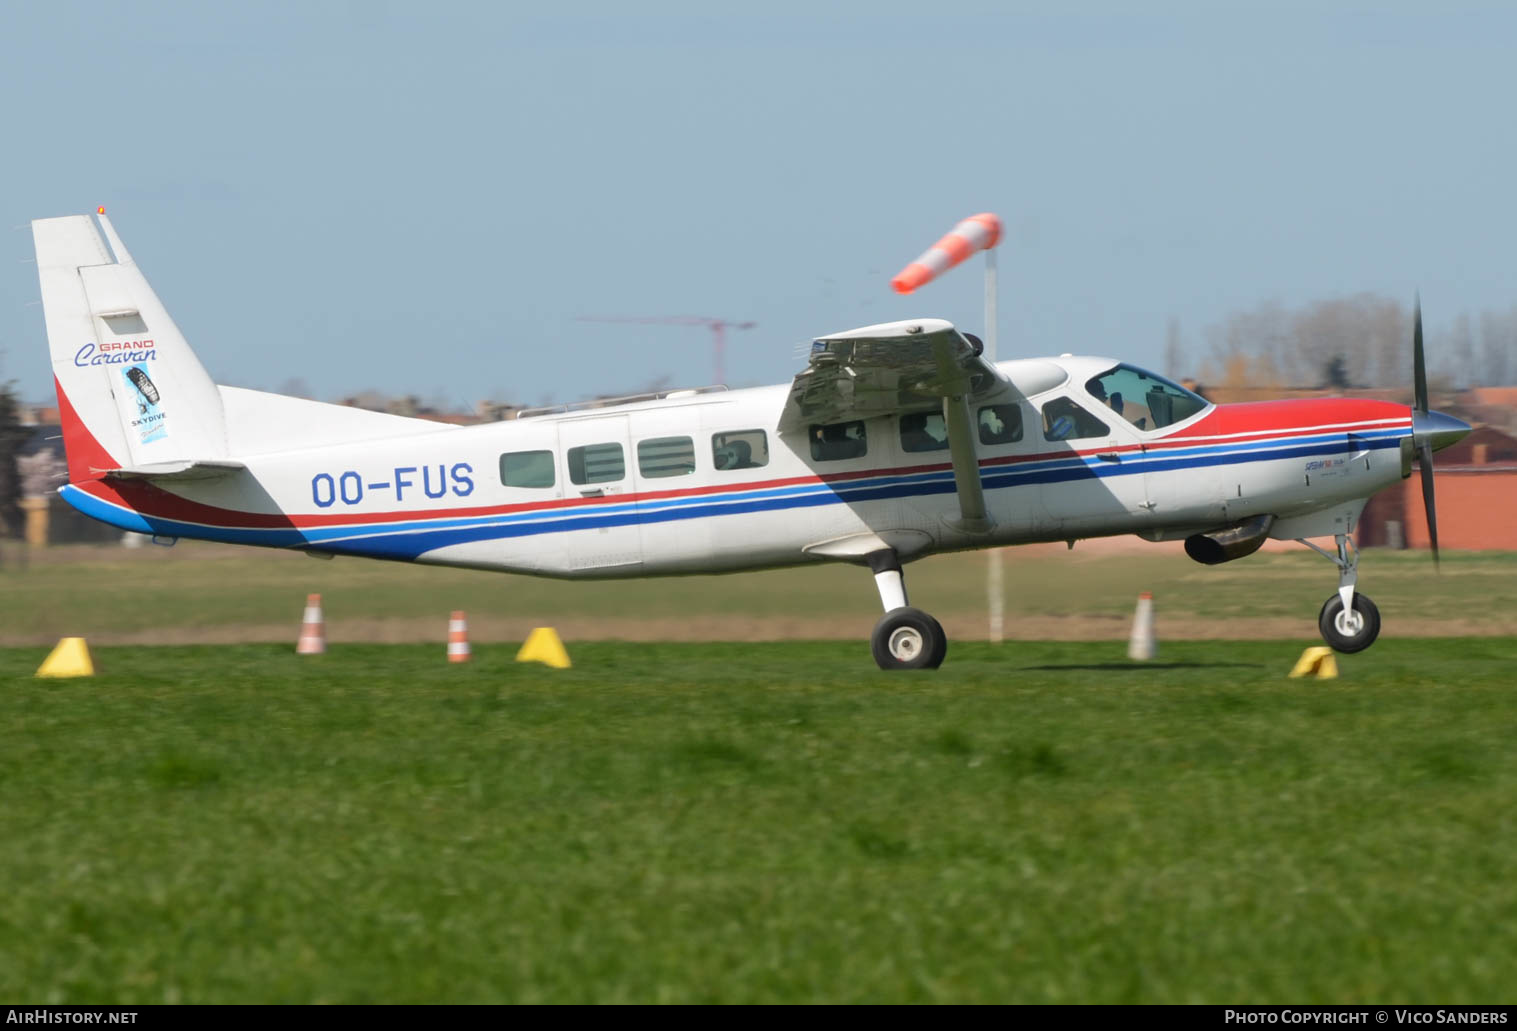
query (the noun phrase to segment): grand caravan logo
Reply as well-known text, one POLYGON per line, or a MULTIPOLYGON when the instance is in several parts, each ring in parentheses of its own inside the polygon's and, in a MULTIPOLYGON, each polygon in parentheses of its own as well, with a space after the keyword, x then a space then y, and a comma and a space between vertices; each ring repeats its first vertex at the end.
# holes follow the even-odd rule
POLYGON ((74 360, 76 367, 85 368, 104 365, 120 365, 152 361, 156 359, 156 345, 154 339, 108 341, 98 344, 91 342, 85 344, 75 353, 74 360))

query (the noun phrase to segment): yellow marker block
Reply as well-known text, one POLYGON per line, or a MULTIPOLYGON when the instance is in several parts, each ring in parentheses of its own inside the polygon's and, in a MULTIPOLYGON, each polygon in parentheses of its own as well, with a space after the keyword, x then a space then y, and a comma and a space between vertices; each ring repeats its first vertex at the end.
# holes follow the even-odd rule
POLYGON ((1297 678, 1305 676, 1312 676, 1322 679, 1329 679, 1338 677, 1338 670, 1335 655, 1331 648, 1322 646, 1306 648, 1290 673, 1289 678, 1297 678))
POLYGON ((85 640, 77 637, 61 639, 36 672, 36 677, 51 677, 58 678, 92 676, 95 671, 85 640))
POLYGON ((566 651, 555 630, 550 627, 540 627, 532 630, 517 655, 515 661, 520 662, 540 662, 555 668, 569 668, 571 663, 566 651))

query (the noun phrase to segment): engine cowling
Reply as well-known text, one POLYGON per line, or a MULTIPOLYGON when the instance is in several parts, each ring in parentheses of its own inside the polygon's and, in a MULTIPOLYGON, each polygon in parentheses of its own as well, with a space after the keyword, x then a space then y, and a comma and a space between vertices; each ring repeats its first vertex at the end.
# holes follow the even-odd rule
POLYGON ((1251 555, 1259 549, 1267 538, 1275 517, 1271 513, 1254 517, 1230 526, 1188 537, 1185 542, 1185 551, 1194 560, 1202 564, 1215 565, 1251 555))

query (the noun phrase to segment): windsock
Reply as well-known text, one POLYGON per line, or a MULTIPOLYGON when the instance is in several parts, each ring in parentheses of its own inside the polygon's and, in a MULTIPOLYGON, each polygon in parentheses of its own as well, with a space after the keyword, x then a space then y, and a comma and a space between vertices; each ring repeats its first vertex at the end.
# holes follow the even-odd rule
POLYGON ((905 267, 890 283, 900 294, 909 294, 945 271, 959 264, 976 252, 995 247, 1001 239, 1002 227, 999 217, 990 213, 981 213, 964 220, 917 259, 905 267))

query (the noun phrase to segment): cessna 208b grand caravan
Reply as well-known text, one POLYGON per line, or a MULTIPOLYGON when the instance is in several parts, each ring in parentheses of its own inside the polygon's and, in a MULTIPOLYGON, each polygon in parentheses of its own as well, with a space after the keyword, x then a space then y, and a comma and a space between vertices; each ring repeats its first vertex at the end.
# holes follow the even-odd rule
POLYGON ((60 493, 77 509, 112 526, 148 534, 570 578, 602 578, 725 572, 832 560, 870 568, 885 612, 873 631, 872 651, 882 669, 938 667, 948 644, 939 622, 908 603, 901 565, 936 552, 1125 534, 1156 541, 1183 539, 1192 558, 1212 564, 1247 556, 1269 538, 1302 540, 1338 565, 1339 585, 1319 613, 1320 632, 1339 651, 1363 650, 1379 635, 1379 612, 1356 588, 1355 524, 1369 495, 1407 476, 1417 457, 1436 549, 1431 453, 1465 436, 1468 425, 1428 409, 1419 312, 1414 345, 1415 406, 1344 398, 1217 405, 1151 372, 1113 359, 1067 355, 990 363, 975 338, 936 318, 893 322, 817 338, 793 383, 750 389, 707 388, 531 413, 512 421, 462 428, 214 384, 102 213, 34 221, 32 225, 70 477, 60 493), (1333 551, 1307 540, 1334 537, 1333 551))

